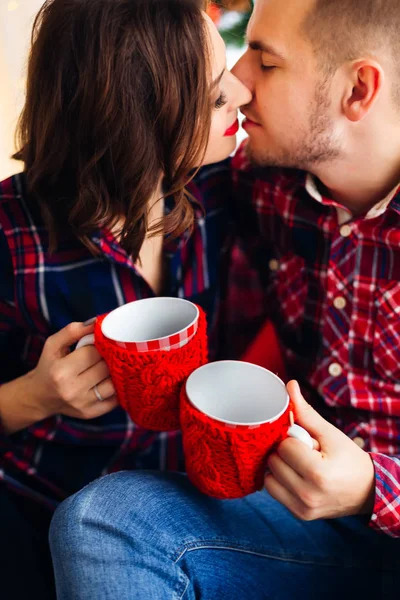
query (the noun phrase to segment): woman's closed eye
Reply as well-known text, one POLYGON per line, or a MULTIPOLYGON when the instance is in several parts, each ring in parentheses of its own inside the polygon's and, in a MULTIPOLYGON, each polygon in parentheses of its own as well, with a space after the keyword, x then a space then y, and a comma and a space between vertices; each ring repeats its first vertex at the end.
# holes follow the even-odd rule
POLYGON ((220 96, 218 98, 215 102, 215 109, 217 109, 217 110, 223 107, 227 102, 227 97, 224 92, 221 92, 220 96))

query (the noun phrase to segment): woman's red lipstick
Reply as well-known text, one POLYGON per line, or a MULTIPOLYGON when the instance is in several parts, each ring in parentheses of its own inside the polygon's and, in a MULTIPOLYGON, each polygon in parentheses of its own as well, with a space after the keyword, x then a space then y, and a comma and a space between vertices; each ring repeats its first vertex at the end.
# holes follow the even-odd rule
POLYGON ((239 122, 237 119, 226 131, 224 134, 224 137, 235 136, 239 129, 239 122))

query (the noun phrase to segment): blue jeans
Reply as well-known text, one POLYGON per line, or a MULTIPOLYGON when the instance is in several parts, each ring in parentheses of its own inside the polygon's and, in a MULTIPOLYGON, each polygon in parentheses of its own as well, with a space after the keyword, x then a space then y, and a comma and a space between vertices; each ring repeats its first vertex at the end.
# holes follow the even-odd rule
POLYGON ((196 599, 215 600, 302 599, 306 600, 351 599, 375 600, 399 598, 400 582, 400 541, 372 531, 358 518, 305 522, 299 521, 264 491, 240 500, 220 501, 205 497, 193 487, 184 475, 147 472, 120 472, 97 480, 61 504, 54 516, 50 530, 50 544, 55 572, 58 600, 191 600, 196 599))

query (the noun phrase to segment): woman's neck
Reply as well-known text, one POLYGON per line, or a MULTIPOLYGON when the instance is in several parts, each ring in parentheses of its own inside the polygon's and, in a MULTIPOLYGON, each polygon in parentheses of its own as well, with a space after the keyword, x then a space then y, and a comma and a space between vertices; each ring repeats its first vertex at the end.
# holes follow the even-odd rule
MULTIPOLYGON (((160 226, 164 216, 164 206, 165 204, 161 184, 160 185, 147 204, 148 209, 147 212, 147 230, 145 239, 151 239, 151 233, 148 232, 155 227, 159 227, 160 226)), ((111 231, 119 243, 121 237, 121 232, 125 223, 125 217, 121 217, 114 226, 111 231)))
POLYGON ((163 290, 165 283, 165 276, 163 256, 163 241, 164 237, 162 228, 161 227, 164 215, 164 198, 159 196, 149 205, 148 220, 148 231, 155 227, 162 230, 156 235, 151 235, 151 232, 147 233, 141 248, 138 259, 135 264, 136 268, 151 288, 155 295, 159 295, 163 290))
POLYGON ((148 225, 148 230, 146 233, 146 240, 148 237, 148 232, 154 227, 160 226, 163 220, 164 216, 164 207, 165 203, 161 187, 161 183, 157 191, 149 201, 148 204, 148 217, 147 221, 148 225))
MULTIPOLYGON (((147 227, 147 232, 140 251, 139 256, 135 264, 136 269, 146 281, 154 293, 158 295, 161 293, 165 283, 163 257, 163 241, 164 237, 161 225, 164 217, 164 199, 160 182, 159 187, 148 202, 147 227), (160 232, 156 235, 152 235, 151 230, 160 229, 160 232)), ((116 224, 112 231, 117 240, 120 240, 121 231, 124 225, 124 220, 122 217, 116 224)))

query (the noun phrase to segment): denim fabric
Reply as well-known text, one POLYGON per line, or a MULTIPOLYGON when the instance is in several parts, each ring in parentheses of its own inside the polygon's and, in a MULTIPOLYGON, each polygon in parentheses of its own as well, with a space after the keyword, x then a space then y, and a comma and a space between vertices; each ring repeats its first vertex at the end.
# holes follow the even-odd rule
POLYGON ((400 541, 383 535, 368 528, 360 517, 308 522, 299 521, 264 491, 240 500, 218 501, 202 495, 190 484, 185 475, 147 472, 119 472, 97 480, 61 504, 54 516, 50 530, 50 543, 55 571, 58 600, 183 600, 334 599, 398 599, 400 584, 400 541))

